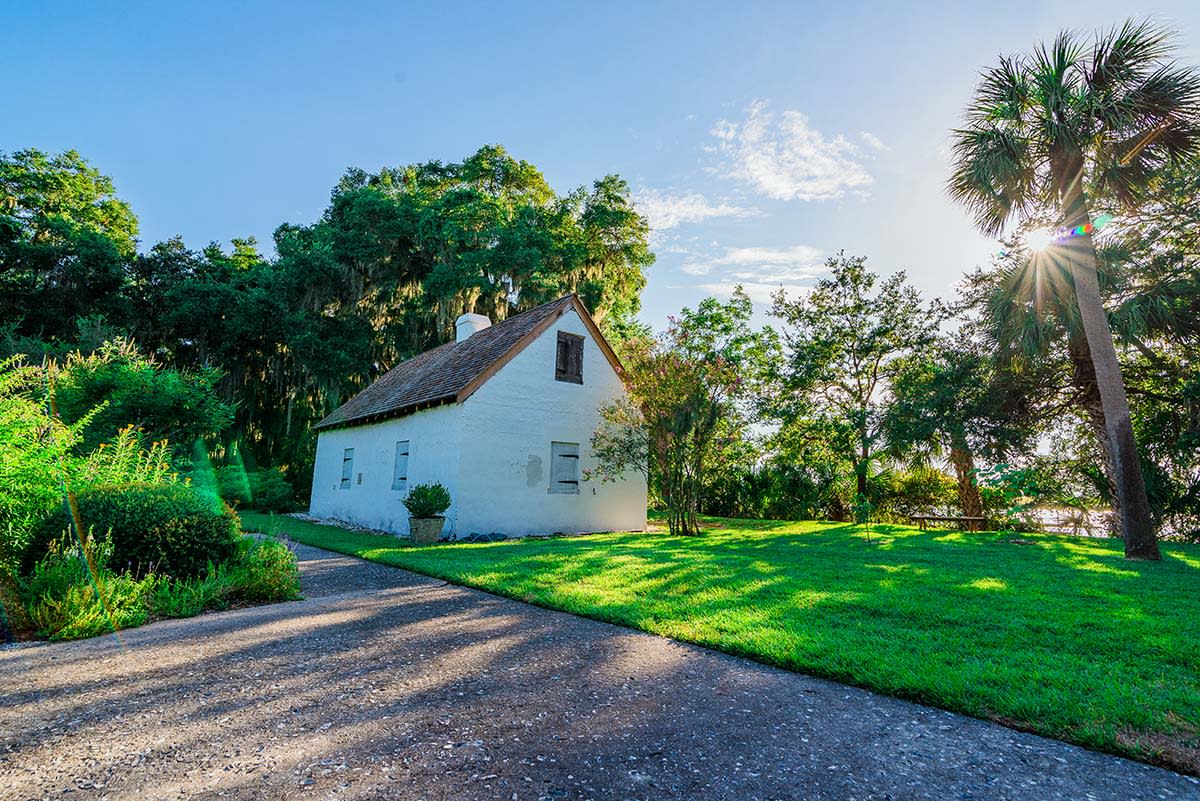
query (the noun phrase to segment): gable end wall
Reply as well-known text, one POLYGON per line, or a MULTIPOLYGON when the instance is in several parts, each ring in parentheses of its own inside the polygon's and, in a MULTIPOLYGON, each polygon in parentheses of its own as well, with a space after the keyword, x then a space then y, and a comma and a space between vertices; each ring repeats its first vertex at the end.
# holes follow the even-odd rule
POLYGON ((644 475, 635 472, 618 482, 583 481, 582 472, 594 466, 589 439, 599 423, 600 404, 624 393, 623 383, 576 312, 570 309, 461 404, 461 453, 459 467, 459 502, 457 528, 460 533, 541 534, 563 532, 645 530, 646 490, 644 475), (580 495, 550 493, 550 453, 553 440, 580 444, 580 495), (583 384, 555 380, 556 349, 559 330, 584 336, 583 384))

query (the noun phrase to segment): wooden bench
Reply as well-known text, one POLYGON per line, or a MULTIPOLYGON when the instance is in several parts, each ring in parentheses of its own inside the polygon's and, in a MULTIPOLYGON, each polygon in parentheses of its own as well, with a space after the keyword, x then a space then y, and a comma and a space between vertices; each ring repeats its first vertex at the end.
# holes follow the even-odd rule
POLYGON ((947 516, 925 515, 912 515, 911 520, 917 524, 919 529, 925 531, 929 522, 946 522, 960 524, 961 528, 971 532, 978 532, 981 526, 985 521, 985 517, 979 516, 947 516))

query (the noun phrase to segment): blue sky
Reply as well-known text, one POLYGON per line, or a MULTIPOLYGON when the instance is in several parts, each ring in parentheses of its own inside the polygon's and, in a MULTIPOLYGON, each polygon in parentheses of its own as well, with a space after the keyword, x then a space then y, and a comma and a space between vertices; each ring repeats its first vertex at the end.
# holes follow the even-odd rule
POLYGON ((348 167, 377 168, 432 159, 459 160, 485 143, 497 143, 538 166, 561 192, 613 171, 627 178, 653 224, 657 263, 650 272, 643 318, 658 327, 669 313, 741 281, 760 299, 779 284, 799 288, 811 283, 825 257, 840 250, 866 257, 877 272, 905 269, 926 295, 948 295, 962 272, 987 259, 997 246, 973 233, 966 216, 945 199, 946 145, 982 67, 1067 27, 1089 30, 1147 14, 1180 30, 1181 59, 1200 64, 1200 5, 1193 2, 1115 3, 1045 2, 912 4, 885 10, 857 3, 590 3, 409 5, 398 3, 28 3, 0 0, 0 74, 6 75, 0 150, 75 148, 114 179, 141 219, 143 246, 179 233, 194 247, 251 234, 267 245, 279 222, 309 223, 319 216, 338 177, 348 167))

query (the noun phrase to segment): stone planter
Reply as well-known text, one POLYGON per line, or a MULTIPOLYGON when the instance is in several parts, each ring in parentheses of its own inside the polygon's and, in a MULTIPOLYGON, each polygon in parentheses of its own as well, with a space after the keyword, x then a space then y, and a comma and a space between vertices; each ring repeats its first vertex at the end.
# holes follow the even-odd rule
POLYGON ((444 517, 422 518, 409 517, 410 537, 414 544, 423 545, 435 543, 439 539, 444 522, 444 517))

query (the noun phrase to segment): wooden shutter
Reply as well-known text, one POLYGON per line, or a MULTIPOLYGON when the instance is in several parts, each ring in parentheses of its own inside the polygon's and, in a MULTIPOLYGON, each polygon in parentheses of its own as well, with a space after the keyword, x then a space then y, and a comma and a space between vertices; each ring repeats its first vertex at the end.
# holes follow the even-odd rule
POLYGON ((559 331, 557 335, 556 365, 555 380, 582 384, 582 361, 584 340, 582 336, 565 332, 559 331))
POLYGON ((396 443, 394 467, 394 473, 392 490, 404 492, 407 488, 407 479, 409 455, 409 441, 400 441, 396 443))
POLYGON ((551 481, 550 492, 561 494, 579 494, 580 490, 579 449, 578 443, 552 442, 551 467, 551 481))
POLYGON ((354 448, 346 448, 343 454, 342 473, 340 487, 343 489, 349 489, 351 485, 353 470, 354 448))

